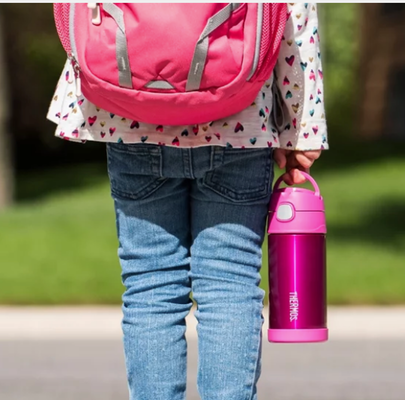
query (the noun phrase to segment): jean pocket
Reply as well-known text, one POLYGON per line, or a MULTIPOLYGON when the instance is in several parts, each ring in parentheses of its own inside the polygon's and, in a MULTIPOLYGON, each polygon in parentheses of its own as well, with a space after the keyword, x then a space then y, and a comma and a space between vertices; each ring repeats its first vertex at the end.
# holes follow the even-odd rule
POLYGON ((161 176, 162 155, 160 146, 140 144, 108 143, 107 148, 108 172, 110 180, 111 192, 113 197, 121 197, 136 200, 140 200, 148 197, 162 185, 167 180, 161 176))
POLYGON ((221 152, 220 156, 216 155, 213 159, 220 160, 219 164, 206 174, 204 178, 204 185, 224 197, 234 202, 248 202, 262 199, 270 195, 273 176, 273 167, 272 148, 248 149, 242 149, 222 148, 215 151, 221 152))

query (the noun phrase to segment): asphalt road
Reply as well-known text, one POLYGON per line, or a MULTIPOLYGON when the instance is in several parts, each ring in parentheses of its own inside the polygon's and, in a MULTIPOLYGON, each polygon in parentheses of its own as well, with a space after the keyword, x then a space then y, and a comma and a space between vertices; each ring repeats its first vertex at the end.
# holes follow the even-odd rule
MULTIPOLYGON (((405 396, 405 336, 404 339, 356 339, 332 340, 325 344, 306 345, 276 345, 265 342, 263 352, 263 370, 259 388, 259 400, 403 400, 405 396)), ((121 341, 115 339, 91 341, 87 340, 20 340, 7 339, 0 341, 0 400, 128 400, 121 341)), ((197 349, 195 337, 190 337, 189 348, 189 365, 188 400, 199 400, 196 384, 197 349)))

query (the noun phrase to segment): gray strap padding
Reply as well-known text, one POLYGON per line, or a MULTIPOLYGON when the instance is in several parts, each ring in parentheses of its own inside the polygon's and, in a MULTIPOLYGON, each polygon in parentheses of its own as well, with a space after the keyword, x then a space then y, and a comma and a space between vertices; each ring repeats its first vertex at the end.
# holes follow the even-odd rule
POLYGON ((103 8, 115 21, 118 27, 116 34, 116 56, 119 73, 119 85, 122 87, 132 88, 132 77, 129 60, 126 35, 125 30, 125 24, 124 20, 123 11, 119 7, 112 3, 103 3, 103 8))
POLYGON ((188 76, 186 87, 186 91, 198 90, 200 87, 203 71, 205 66, 209 42, 209 35, 222 24, 229 19, 233 11, 240 7, 241 3, 229 3, 229 4, 208 20, 208 22, 203 32, 197 42, 188 76))
POLYGON ((263 3, 258 3, 257 25, 256 38, 255 52, 254 59, 251 71, 247 79, 248 80, 250 80, 256 71, 257 67, 258 67, 260 51, 261 43, 261 37, 263 25, 263 3))
POLYGON ((148 88, 159 89, 164 89, 168 90, 170 89, 174 89, 174 88, 169 82, 162 80, 158 81, 151 81, 144 86, 148 88))

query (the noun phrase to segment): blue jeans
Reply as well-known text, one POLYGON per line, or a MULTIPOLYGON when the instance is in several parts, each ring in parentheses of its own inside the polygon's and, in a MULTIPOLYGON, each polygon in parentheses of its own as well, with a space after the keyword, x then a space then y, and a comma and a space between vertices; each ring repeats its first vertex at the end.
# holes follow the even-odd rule
POLYGON ((140 144, 108 144, 108 164, 112 195, 114 200, 119 244, 118 253, 122 269, 122 281, 126 288, 123 298, 123 321, 124 345, 130 400, 184 400, 186 388, 186 358, 187 352, 185 319, 192 305, 191 294, 196 304, 199 361, 198 366, 198 389, 202 400, 257 400, 256 384, 260 374, 262 313, 264 293, 259 287, 263 240, 273 177, 272 150, 268 148, 256 149, 238 149, 210 146, 192 149, 140 144))

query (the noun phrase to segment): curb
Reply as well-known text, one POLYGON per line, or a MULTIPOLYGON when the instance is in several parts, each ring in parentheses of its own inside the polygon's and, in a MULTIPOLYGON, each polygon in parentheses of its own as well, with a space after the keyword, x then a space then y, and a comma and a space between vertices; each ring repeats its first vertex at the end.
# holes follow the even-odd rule
MULTIPOLYGON (((121 324, 122 312, 120 307, 89 307, 0 307, 0 340, 122 340, 121 324)), ((405 307, 328 307, 328 327, 331 340, 378 339, 405 339, 405 307)), ((187 336, 191 339, 196 338, 196 326, 197 322, 192 312, 187 318, 187 336)), ((265 317, 264 331, 267 329, 268 311, 266 307, 263 313, 265 317)))

